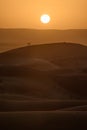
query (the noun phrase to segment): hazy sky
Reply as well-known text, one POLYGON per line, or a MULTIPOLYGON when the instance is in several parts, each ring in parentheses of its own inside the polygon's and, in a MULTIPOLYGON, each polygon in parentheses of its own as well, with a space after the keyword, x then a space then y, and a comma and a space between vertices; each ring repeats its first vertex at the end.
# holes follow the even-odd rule
POLYGON ((74 29, 87 28, 87 0, 0 0, 0 28, 6 27, 7 28, 27 28, 33 28, 44 29, 48 28, 61 29, 74 29), (51 21, 49 24, 45 25, 40 22, 40 16, 43 14, 49 14, 51 17, 51 21))

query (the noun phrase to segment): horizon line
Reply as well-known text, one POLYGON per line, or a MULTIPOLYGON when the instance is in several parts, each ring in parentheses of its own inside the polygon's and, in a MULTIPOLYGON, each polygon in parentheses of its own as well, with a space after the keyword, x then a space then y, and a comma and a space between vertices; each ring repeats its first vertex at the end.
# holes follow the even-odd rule
POLYGON ((4 28, 0 28, 0 30, 5 30, 3 29, 10 30, 14 30, 18 29, 23 30, 53 30, 60 31, 73 30, 87 30, 87 28, 84 29, 84 28, 79 29, 81 28, 69 29, 54 29, 56 28, 52 29, 46 29, 40 28, 42 29, 34 28, 19 28, 11 27, 13 28, 2 27, 4 28))

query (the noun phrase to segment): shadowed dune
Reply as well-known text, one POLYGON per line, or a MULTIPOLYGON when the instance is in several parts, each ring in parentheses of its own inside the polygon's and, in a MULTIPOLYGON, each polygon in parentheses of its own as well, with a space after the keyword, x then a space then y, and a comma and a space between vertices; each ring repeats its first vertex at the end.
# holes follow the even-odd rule
POLYGON ((54 44, 48 44, 42 45, 28 46, 20 48, 5 52, 0 54, 0 81, 1 79, 0 86, 0 92, 2 93, 6 93, 11 94, 9 93, 16 94, 20 94, 29 96, 33 98, 37 98, 64 99, 87 99, 87 93, 86 95, 87 89, 87 74, 85 70, 87 69, 87 47, 79 44, 69 43, 56 43, 54 44))
POLYGON ((11 100, 13 99, 7 100, 8 99, 3 99, 1 100, 0 101, 0 112, 16 112, 25 111, 23 112, 30 111, 49 111, 47 112, 52 111, 59 111, 57 110, 61 111, 59 110, 64 111, 87 111, 87 100, 83 101, 84 100, 54 100, 42 99, 44 100, 40 99, 35 99, 37 100, 33 99, 29 100, 30 99, 25 99, 17 100, 19 99, 11 100))
POLYGON ((0 54, 0 64, 3 65, 10 65, 31 63, 32 61, 36 62, 38 59, 38 65, 39 63, 40 62, 44 62, 49 63, 50 61, 52 65, 52 62, 55 66, 67 68, 78 68, 82 67, 86 68, 87 62, 87 47, 79 44, 69 43, 57 43, 53 44, 37 45, 32 46, 28 46, 17 49, 16 49, 3 53, 0 54))
POLYGON ((9 130, 19 130, 19 129, 23 130, 27 129, 26 130, 30 129, 33 130, 54 130, 52 129, 57 130, 59 129, 60 130, 71 129, 69 130, 77 129, 81 130, 83 129, 87 129, 87 112, 60 112, 62 111, 54 112, 56 111, 44 112, 46 111, 40 112, 41 111, 37 112, 13 112, 7 113, 9 112, 0 113, 0 128, 3 130, 9 128, 9 130))
POLYGON ((81 130, 83 129, 87 129, 87 47, 82 45, 70 43, 59 43, 57 44, 38 45, 32 46, 28 46, 21 48, 16 49, 9 51, 0 54, 0 129, 3 130, 7 129, 12 130, 37 130, 63 130, 68 129, 72 130, 77 129, 81 130))
POLYGON ((62 111, 87 111, 87 105, 79 106, 81 105, 77 106, 66 108, 60 110, 62 111))

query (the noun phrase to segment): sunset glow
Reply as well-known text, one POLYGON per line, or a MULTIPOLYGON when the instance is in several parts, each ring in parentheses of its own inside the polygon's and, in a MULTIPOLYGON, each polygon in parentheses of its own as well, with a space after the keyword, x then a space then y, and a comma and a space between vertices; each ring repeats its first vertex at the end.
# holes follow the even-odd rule
POLYGON ((87 8, 87 0, 65 0, 61 1, 57 0, 43 0, 45 1, 37 0, 33 0, 35 1, 30 0, 24 1, 26 0, 13 0, 15 1, 9 0, 0 0, 0 28, 27 28, 44 29, 63 29, 61 30, 68 29, 86 29, 87 27, 87 14, 86 16, 87 8), (50 18, 46 18, 45 22, 40 19, 45 19, 40 17, 45 14, 47 14, 49 15, 51 19, 51 22, 49 22, 50 20, 46 20, 50 18), (45 25, 44 27, 42 23, 50 23, 45 25))

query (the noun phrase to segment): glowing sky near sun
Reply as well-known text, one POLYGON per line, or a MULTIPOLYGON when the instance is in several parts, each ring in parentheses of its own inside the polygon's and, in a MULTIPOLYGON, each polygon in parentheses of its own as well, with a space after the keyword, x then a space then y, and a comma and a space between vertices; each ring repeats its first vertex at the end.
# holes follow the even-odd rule
POLYGON ((46 29, 50 28, 57 29, 82 29, 87 28, 87 0, 0 0, 0 28, 31 28, 46 29), (40 18, 42 14, 46 14, 50 15, 51 19, 51 20, 49 24, 43 25, 40 20, 40 18))

